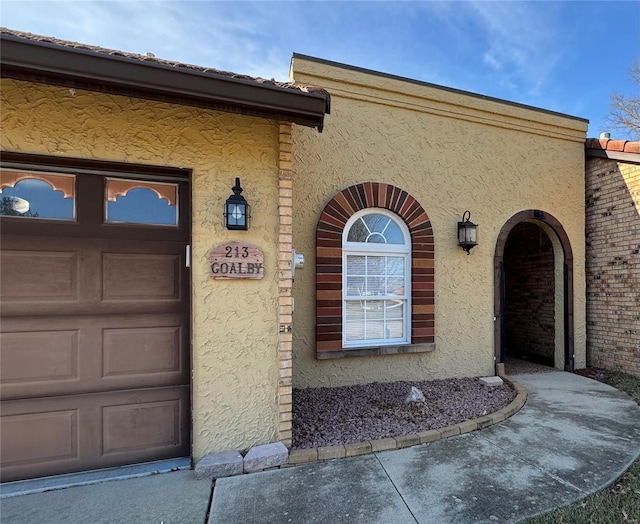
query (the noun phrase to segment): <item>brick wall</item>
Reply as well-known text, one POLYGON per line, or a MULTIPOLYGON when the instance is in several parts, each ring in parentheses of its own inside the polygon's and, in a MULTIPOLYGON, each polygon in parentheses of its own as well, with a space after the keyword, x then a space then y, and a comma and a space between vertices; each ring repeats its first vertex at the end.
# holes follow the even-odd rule
POLYGON ((293 308, 291 293, 293 280, 292 275, 292 204, 293 200, 291 155, 292 147, 292 139, 291 135, 292 127, 290 123, 281 123, 279 127, 279 253, 278 257, 279 281, 279 290, 278 313, 279 322, 278 363, 279 372, 278 383, 278 437, 287 447, 291 447, 292 441, 292 336, 291 329, 293 308))
POLYGON ((551 241, 546 233, 535 224, 524 222, 514 227, 509 235, 504 252, 505 282, 505 319, 507 356, 525 356, 545 364, 553 365, 555 346, 555 320, 554 315, 555 299, 554 251, 551 241))
POLYGON ((587 350, 588 364, 612 370, 619 370, 640 376, 640 165, 604 158, 588 156, 586 164, 586 227, 587 321, 587 350))

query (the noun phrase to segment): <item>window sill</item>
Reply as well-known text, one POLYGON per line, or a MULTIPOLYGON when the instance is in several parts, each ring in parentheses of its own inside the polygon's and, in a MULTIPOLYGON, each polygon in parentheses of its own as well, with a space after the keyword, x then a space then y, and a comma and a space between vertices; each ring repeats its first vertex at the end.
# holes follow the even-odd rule
POLYGON ((435 351, 435 343, 426 343, 424 344, 410 344, 390 346, 364 347, 349 349, 345 349, 333 351, 316 351, 316 359, 321 360, 360 357, 381 356, 401 354, 420 353, 429 353, 435 351))

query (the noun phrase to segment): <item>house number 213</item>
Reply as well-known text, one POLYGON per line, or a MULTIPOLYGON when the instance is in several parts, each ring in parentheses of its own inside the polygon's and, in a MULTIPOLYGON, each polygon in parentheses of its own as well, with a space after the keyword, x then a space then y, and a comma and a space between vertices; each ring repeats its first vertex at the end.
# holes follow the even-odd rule
POLYGON ((249 253, 247 246, 231 246, 227 245, 225 248, 225 258, 249 258, 249 253))

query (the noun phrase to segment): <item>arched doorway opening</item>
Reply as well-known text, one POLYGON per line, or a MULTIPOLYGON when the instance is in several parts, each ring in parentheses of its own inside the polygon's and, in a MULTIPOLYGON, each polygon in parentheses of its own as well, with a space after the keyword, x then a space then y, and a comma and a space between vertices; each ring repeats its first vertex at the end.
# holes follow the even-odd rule
POLYGON ((498 237, 494 260, 495 282, 495 361, 503 366, 508 359, 522 359, 532 362, 569 371, 573 370, 573 259, 568 237, 558 220, 547 213, 537 210, 528 210, 516 214, 505 223, 498 237))
POLYGON ((521 222, 512 229, 507 239, 504 252, 505 314, 505 338, 504 343, 506 359, 520 359, 551 367, 555 366, 555 292, 554 249, 550 238, 539 225, 533 222, 521 222))

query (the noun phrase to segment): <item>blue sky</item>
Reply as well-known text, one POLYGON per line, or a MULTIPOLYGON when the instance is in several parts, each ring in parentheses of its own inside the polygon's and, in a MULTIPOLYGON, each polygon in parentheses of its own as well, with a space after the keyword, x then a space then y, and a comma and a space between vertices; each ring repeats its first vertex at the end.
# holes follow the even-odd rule
POLYGON ((610 97, 614 91, 637 97, 638 88, 629 81, 628 70, 640 54, 640 1, 493 2, 489 1, 330 2, 160 1, 121 2, 1 0, 0 23, 9 28, 137 53, 152 52, 158 57, 268 78, 287 80, 291 54, 295 52, 501 98, 590 119, 589 137, 607 130, 602 118, 608 113, 610 97))

